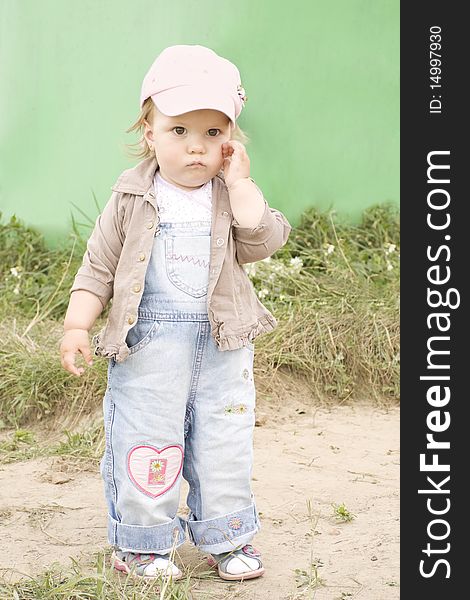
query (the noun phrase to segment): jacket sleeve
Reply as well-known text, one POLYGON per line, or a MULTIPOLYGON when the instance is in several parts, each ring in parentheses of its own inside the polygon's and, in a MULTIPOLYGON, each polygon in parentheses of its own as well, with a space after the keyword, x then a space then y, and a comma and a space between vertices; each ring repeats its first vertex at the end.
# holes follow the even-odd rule
POLYGON ((264 198, 265 206, 263 215, 260 221, 256 227, 252 228, 241 227, 234 218, 232 221, 232 233, 236 247, 237 259, 240 264, 251 263, 261 260, 270 256, 287 242, 288 237, 291 230, 291 226, 284 215, 279 211, 270 207, 264 198))
POLYGON ((81 266, 76 275, 70 292, 78 290, 86 290, 96 295, 100 300, 104 309, 113 295, 114 277, 124 241, 123 222, 124 208, 120 203, 121 193, 113 192, 102 212, 97 218, 94 228, 88 242, 81 266))

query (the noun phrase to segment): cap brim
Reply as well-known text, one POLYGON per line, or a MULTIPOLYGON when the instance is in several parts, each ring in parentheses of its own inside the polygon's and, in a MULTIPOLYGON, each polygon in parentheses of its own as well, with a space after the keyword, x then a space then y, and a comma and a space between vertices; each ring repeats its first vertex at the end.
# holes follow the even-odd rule
POLYGON ((175 116, 199 109, 210 109, 217 110, 223 113, 234 123, 236 118, 235 113, 235 105, 231 98, 226 95, 222 95, 216 90, 209 87, 202 88, 194 86, 187 85, 166 90, 152 96, 152 99, 159 111, 168 116, 175 116))

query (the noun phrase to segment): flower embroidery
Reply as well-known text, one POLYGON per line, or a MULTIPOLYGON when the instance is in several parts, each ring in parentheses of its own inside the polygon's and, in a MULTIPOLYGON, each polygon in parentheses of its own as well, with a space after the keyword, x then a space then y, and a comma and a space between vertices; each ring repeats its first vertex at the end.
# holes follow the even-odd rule
POLYGON ((158 459, 152 461, 150 467, 153 472, 161 471, 163 467, 163 461, 158 459))
POLYGON ((229 520, 228 525, 231 529, 236 530, 240 529, 242 525, 242 520, 238 517, 233 517, 229 520))
POLYGON ((246 405, 244 404, 233 404, 226 406, 224 409, 225 414, 244 414, 246 413, 248 409, 246 405))
POLYGON ((243 106, 247 102, 248 98, 247 97, 244 88, 243 88, 240 83, 237 87, 237 92, 241 101, 243 106))
POLYGON ((151 459, 149 464, 148 479, 148 484, 153 485, 160 485, 165 484, 167 464, 167 459, 163 458, 157 458, 155 459, 151 459))

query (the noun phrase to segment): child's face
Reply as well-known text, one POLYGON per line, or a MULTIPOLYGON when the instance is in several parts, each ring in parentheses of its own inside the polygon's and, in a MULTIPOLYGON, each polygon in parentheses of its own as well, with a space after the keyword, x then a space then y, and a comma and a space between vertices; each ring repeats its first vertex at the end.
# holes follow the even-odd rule
POLYGON ((183 189, 190 191, 200 187, 211 179, 220 171, 223 163, 222 144, 230 140, 231 130, 231 123, 229 118, 220 111, 209 109, 196 110, 173 117, 166 116, 154 106, 155 114, 153 123, 145 125, 145 137, 154 148, 159 165, 161 176, 169 182, 183 189), (203 165, 191 166, 194 161, 200 161, 203 165))

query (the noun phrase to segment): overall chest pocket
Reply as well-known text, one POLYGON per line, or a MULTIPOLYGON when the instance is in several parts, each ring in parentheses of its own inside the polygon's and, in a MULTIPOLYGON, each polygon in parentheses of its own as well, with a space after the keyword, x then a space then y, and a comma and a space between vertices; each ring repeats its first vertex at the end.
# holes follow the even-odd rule
POLYGON ((176 236, 168 236, 165 241, 165 262, 167 275, 170 282, 178 289, 194 297, 199 298, 207 294, 209 274, 210 250, 210 235, 203 234, 187 236, 186 235, 176 236))

